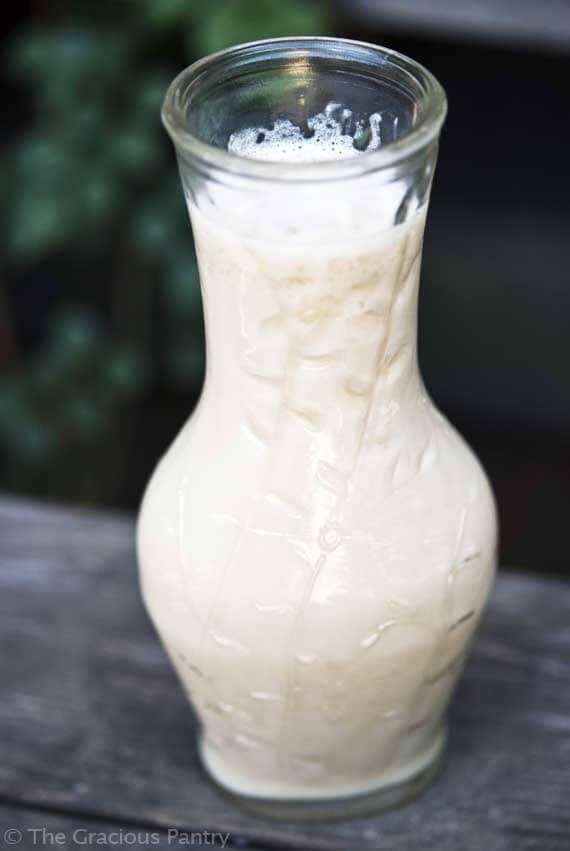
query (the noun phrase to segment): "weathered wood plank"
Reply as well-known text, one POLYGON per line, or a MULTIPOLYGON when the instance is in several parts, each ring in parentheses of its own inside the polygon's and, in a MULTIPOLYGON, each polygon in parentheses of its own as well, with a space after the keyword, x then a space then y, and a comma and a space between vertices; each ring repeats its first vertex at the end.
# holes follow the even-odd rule
POLYGON ((294 825, 265 821, 242 812, 206 780, 197 761, 194 744, 195 726, 183 695, 143 611, 137 590, 131 518, 6 502, 0 503, 0 638, 3 646, 0 712, 0 796, 6 800, 76 813, 96 813, 111 823, 134 822, 152 826, 228 832, 257 846, 311 849, 359 849, 497 851, 569 851, 570 842, 570 584, 511 573, 502 574, 453 707, 448 767, 438 781, 417 801, 400 810, 374 818, 320 825, 294 825))
POLYGON ((452 0, 424 0, 420 4, 414 0, 400 0, 396 3, 385 0, 338 0, 341 9, 352 18, 377 26, 384 33, 396 32, 402 34, 441 36, 459 36, 462 40, 481 39, 498 44, 503 48, 507 45, 524 45, 534 47, 547 47, 567 51, 570 46, 570 10, 565 0, 544 0, 539 5, 531 0, 496 0, 484 3, 459 3, 452 0))

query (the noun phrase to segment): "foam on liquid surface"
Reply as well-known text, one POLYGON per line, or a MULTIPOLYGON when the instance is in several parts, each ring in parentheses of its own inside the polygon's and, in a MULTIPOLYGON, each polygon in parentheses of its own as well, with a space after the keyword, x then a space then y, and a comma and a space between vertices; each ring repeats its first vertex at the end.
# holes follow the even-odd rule
POLYGON ((379 148, 381 144, 381 126, 382 116, 378 113, 371 114, 366 122, 362 120, 355 121, 351 110, 337 103, 329 103, 322 112, 309 118, 307 122, 310 134, 305 136, 302 130, 288 119, 278 119, 271 128, 260 127, 243 129, 231 135, 228 146, 230 152, 246 158, 266 161, 307 163, 352 158, 379 148))

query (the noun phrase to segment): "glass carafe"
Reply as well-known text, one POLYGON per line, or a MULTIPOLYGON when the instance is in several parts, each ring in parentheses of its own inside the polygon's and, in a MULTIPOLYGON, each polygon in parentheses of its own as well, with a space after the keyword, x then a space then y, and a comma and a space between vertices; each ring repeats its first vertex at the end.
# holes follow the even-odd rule
POLYGON ((418 369, 416 319, 423 233, 439 135, 446 108, 444 92, 433 76, 416 62, 384 48, 336 38, 277 39, 236 47, 197 62, 171 83, 162 115, 175 145, 199 261, 207 340, 207 374, 200 402, 155 471, 145 495, 138 526, 138 550, 145 603, 202 725, 200 754, 210 776, 246 804, 273 815, 304 818, 341 817, 397 804, 416 793, 433 775, 445 742, 445 710, 493 582, 496 554, 496 515, 490 487, 475 456, 430 400, 418 369), (240 156, 227 150, 234 135, 250 128, 261 148, 277 122, 289 122, 302 146, 314 133, 314 116, 326 117, 344 148, 349 137, 355 155, 322 160, 240 156))

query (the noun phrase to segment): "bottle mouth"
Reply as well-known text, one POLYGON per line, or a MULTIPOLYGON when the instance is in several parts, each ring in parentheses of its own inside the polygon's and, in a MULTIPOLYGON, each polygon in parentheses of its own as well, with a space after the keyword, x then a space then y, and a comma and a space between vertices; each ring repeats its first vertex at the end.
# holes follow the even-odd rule
POLYGON ((209 55, 186 68, 169 85, 162 108, 162 120, 176 147, 178 154, 198 170, 216 169, 234 175, 275 181, 298 182, 342 179, 399 166, 429 148, 436 142, 446 115, 447 103, 444 89, 428 70, 410 58, 387 48, 348 39, 317 37, 290 37, 251 42, 209 55), (284 162, 245 157, 228 150, 228 141, 233 132, 248 127, 269 127, 277 120, 286 117, 305 125, 311 111, 321 111, 327 102, 336 101, 364 116, 378 113, 390 117, 392 129, 388 139, 373 150, 366 150, 353 157, 305 162, 284 162))

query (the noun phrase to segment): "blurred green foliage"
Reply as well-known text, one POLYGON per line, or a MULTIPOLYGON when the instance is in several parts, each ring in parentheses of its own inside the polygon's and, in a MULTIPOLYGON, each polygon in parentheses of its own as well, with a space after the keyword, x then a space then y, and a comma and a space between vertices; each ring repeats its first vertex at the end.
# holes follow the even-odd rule
POLYGON ((10 365, 0 376, 0 486, 52 497, 98 501, 115 499, 123 484, 125 451, 140 407, 156 389, 196 395, 202 380, 204 363, 201 299, 190 231, 170 145, 159 122, 159 110, 168 82, 180 69, 202 55, 234 43, 278 35, 315 34, 326 30, 322 6, 308 0, 123 0, 76 0, 71 18, 59 15, 33 20, 10 42, 5 69, 29 104, 30 120, 2 153, 5 278, 8 282, 54 268, 61 279, 58 297, 52 299, 42 342, 24 356, 18 349, 18 330, 9 312, 10 294, 0 297, 0 325, 12 338, 10 365))

